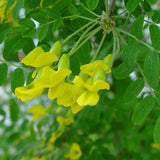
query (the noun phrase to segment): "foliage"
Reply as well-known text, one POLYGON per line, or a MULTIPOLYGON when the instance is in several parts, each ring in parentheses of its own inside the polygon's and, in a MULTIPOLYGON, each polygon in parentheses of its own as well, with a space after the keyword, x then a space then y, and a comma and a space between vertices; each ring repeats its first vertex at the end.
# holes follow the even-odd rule
POLYGON ((137 160, 141 159, 148 160, 152 159, 158 160, 160 156, 160 85, 159 81, 160 75, 160 64, 159 60, 160 48, 160 0, 66 0, 0 0, 0 54, 0 92, 1 96, 0 101, 0 154, 1 160, 63 160, 67 159, 74 160, 114 160, 118 159, 123 160, 137 160))

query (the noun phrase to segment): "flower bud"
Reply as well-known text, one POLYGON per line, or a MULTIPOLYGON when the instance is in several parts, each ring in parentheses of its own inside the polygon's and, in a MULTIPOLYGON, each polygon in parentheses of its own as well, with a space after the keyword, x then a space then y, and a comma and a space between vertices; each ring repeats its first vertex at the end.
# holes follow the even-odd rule
POLYGON ((105 80, 106 76, 105 75, 105 71, 103 69, 99 69, 99 71, 98 69, 94 75, 93 80, 93 81, 98 80, 105 80))
POLYGON ((85 83, 87 81, 88 77, 89 76, 81 71, 79 74, 79 75, 83 80, 85 83))
POLYGON ((61 53, 62 47, 62 43, 60 41, 56 41, 52 46, 50 50, 50 52, 56 54, 58 57, 61 53))
POLYGON ((58 64, 58 68, 70 68, 70 62, 69 58, 67 54, 63 54, 60 59, 58 64))
POLYGON ((112 57, 112 54, 108 54, 106 57, 105 56, 103 60, 105 64, 109 65, 111 61, 112 57))

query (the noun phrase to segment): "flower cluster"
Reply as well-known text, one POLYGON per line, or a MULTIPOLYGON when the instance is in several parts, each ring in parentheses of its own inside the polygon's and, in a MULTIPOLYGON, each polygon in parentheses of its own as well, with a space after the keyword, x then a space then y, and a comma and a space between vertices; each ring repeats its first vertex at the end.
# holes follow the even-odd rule
POLYGON ((80 74, 75 76, 72 81, 67 81, 66 77, 70 76, 72 72, 69 68, 69 58, 67 54, 62 54, 59 60, 58 57, 61 53, 62 46, 60 41, 58 41, 51 47, 50 52, 45 52, 41 47, 37 47, 32 51, 25 57, 23 58, 21 62, 28 66, 35 67, 35 70, 32 75, 34 79, 30 84, 25 86, 16 88, 15 93, 16 96, 23 101, 31 100, 33 97, 37 97, 42 93, 45 88, 48 88, 48 99, 57 99, 57 104, 62 105, 66 107, 71 107, 72 112, 75 113, 79 112, 83 108, 88 105, 93 106, 97 104, 99 100, 98 91, 105 89, 109 90, 110 86, 105 80, 106 74, 110 72, 106 63, 102 60, 97 60, 89 64, 83 65, 80 68, 81 71, 80 74), (59 64, 54 66, 53 64, 59 64), (54 63, 57 62, 59 63, 54 63))
POLYGON ((16 0, 7 11, 7 13, 5 13, 6 11, 7 4, 7 0, 0 0, 0 12, 1 24, 4 20, 6 24, 7 23, 13 21, 12 11, 15 5, 16 5, 16 0))

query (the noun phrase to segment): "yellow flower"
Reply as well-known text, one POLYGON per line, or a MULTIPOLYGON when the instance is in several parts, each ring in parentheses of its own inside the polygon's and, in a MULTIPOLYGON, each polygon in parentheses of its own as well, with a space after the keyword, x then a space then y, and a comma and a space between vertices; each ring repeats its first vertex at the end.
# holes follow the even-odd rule
POLYGON ((49 89, 48 96, 49 98, 54 99, 52 98, 57 98, 57 103, 58 105, 62 105, 66 107, 68 107, 75 103, 77 98, 78 98, 78 97, 82 92, 82 90, 76 86, 75 85, 63 82, 64 83, 61 83, 55 87, 49 89))
POLYGON ((71 107, 72 113, 76 114, 77 113, 85 107, 85 105, 81 106, 76 102, 75 103, 71 105, 71 107))
POLYGON ((59 124, 62 124, 69 125, 73 123, 74 123, 74 119, 72 115, 70 114, 63 116, 58 116, 56 120, 59 124))
POLYGON ((82 152, 80 148, 79 144, 75 143, 72 143, 70 150, 68 154, 64 155, 65 158, 69 158, 71 160, 77 160, 82 156, 82 152))
POLYGON ((56 71, 51 68, 52 67, 47 66, 45 68, 44 66, 42 72, 40 76, 36 81, 35 85, 38 87, 48 88, 53 87, 54 87, 65 80, 66 76, 67 76, 71 74, 71 70, 70 70, 67 68, 61 68, 56 71))
POLYGON ((28 109, 28 110, 32 115, 33 113, 32 121, 35 121, 42 117, 46 115, 47 113, 44 107, 40 104, 36 105, 35 105, 28 109))
MULTIPOLYGON (((106 69, 108 69, 108 65, 106 64, 101 60, 97 60, 89 64, 83 65, 80 67, 81 71, 84 72, 84 73, 89 75, 93 77, 95 73, 96 72, 100 69, 108 70, 106 69)), ((105 73, 109 73, 112 71, 110 70, 107 72, 105 73)))
POLYGON ((152 143, 151 147, 152 145, 152 148, 158 149, 156 150, 160 150, 160 145, 155 143, 152 143))
POLYGON ((108 89, 110 89, 110 85, 106 82, 103 80, 96 80, 92 81, 92 78, 90 78, 85 82, 83 81, 81 77, 77 76, 76 75, 73 81, 74 84, 79 87, 83 89, 84 90, 83 92, 78 98, 76 102, 79 104, 77 105, 84 106, 88 105, 92 106, 96 105, 98 103, 99 99, 98 91, 104 89, 110 90, 108 89))
POLYGON ((23 101, 27 101, 30 100, 34 97, 37 97, 42 94, 42 93, 44 89, 45 88, 40 87, 36 86, 38 87, 35 87, 35 81, 32 82, 32 83, 26 86, 21 87, 17 87, 15 90, 15 94, 19 100, 20 98, 22 102, 23 101))
POLYGON ((44 52, 44 51, 41 47, 37 47, 33 50, 27 55, 23 58, 21 62, 25 64, 26 65, 34 67, 38 67, 49 66, 54 62, 58 60, 57 56, 54 54, 50 52, 44 52))
POLYGON ((40 158, 38 157, 34 157, 30 160, 46 160, 46 158, 44 157, 40 158))
POLYGON ((7 0, 0 0, 0 13, 1 23, 2 23, 4 19, 5 24, 6 23, 13 21, 12 12, 13 9, 16 3, 16 1, 14 2, 12 6, 8 9, 6 14, 5 16, 5 11, 7 4, 7 0))

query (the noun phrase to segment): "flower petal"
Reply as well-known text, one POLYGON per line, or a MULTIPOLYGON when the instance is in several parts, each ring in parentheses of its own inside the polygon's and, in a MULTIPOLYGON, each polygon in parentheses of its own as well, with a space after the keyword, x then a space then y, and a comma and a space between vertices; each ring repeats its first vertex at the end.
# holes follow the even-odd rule
POLYGON ((104 89, 110 90, 108 89, 110 89, 110 85, 105 81, 101 80, 97 80, 93 83, 94 89, 92 90, 98 91, 104 89))
POLYGON ((81 106, 76 102, 72 105, 71 106, 72 113, 76 114, 77 113, 85 107, 86 106, 81 106))
POLYGON ((105 71, 108 67, 107 63, 106 65, 102 60, 97 60, 89 64, 83 65, 80 67, 81 71, 91 76, 94 76, 95 72, 99 69, 104 69, 105 71))
POLYGON ((99 100, 99 94, 98 96, 97 92, 91 92, 87 91, 83 93, 82 93, 77 100, 77 102, 80 106, 84 106, 88 105, 93 106, 97 104, 99 100))
POLYGON ((20 99, 22 100, 20 101, 25 101, 30 100, 34 97, 37 97, 42 94, 42 93, 44 89, 44 88, 39 87, 35 87, 34 84, 34 82, 32 82, 32 83, 26 86, 22 87, 17 87, 15 90, 15 94, 19 100, 20 99))

